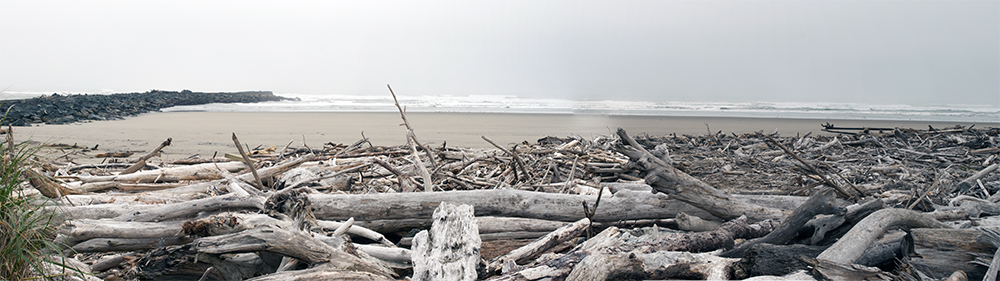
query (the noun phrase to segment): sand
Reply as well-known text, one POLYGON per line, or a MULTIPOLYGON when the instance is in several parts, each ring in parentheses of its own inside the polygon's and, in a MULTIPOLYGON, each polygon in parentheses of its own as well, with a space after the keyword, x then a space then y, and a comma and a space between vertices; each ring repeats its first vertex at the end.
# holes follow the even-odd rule
MULTIPOLYGON (((350 144, 360 139, 363 133, 375 145, 394 145, 405 144, 405 131, 398 113, 264 112, 156 112, 119 120, 60 125, 41 125, 30 127, 15 127, 15 140, 21 141, 28 140, 47 143, 58 143, 100 148, 92 153, 127 151, 144 152, 152 149, 169 137, 173 139, 172 145, 163 150, 162 160, 172 160, 197 155, 208 157, 225 153, 237 153, 230 134, 236 133, 242 143, 251 147, 276 145, 279 149, 292 140, 292 147, 302 147, 303 140, 312 148, 320 148, 327 142, 350 144)), ((783 135, 804 134, 808 132, 822 133, 820 124, 828 122, 840 126, 899 127, 926 129, 928 125, 939 127, 970 124, 966 123, 891 121, 703 117, 623 116, 564 114, 489 114, 467 113, 408 113, 407 117, 421 142, 438 147, 446 142, 448 146, 469 147, 490 147, 481 137, 485 135, 499 144, 519 143, 525 141, 532 143, 545 136, 563 137, 577 135, 590 139, 601 135, 609 136, 616 127, 624 127, 631 135, 643 132, 655 135, 672 134, 703 134, 707 132, 706 124, 713 132, 738 133, 761 131, 770 133, 776 130, 783 135)), ((998 123, 976 125, 984 127, 999 127, 998 123)))

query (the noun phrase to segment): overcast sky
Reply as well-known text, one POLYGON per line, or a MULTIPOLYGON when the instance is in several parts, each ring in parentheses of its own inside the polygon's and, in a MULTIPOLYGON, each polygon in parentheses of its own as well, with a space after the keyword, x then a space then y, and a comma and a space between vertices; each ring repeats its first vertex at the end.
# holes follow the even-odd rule
POLYGON ((401 95, 445 95, 494 94, 549 98, 665 101, 776 102, 850 102, 884 104, 987 104, 1000 106, 1000 1, 451 1, 0 1, 0 87, 13 92, 128 92, 154 89, 208 91, 266 90, 291 94, 350 94, 385 95, 387 82, 401 95))

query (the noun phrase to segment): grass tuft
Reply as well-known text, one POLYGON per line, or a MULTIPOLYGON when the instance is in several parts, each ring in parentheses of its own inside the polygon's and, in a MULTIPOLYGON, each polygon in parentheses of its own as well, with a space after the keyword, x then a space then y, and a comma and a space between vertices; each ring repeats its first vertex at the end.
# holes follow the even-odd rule
POLYGON ((22 184, 25 180, 23 172, 28 166, 30 159, 38 151, 38 147, 29 146, 27 142, 14 144, 8 131, 6 141, 0 141, 0 191, 0 280, 13 280, 40 279, 32 276, 42 276, 41 279, 48 279, 45 273, 46 264, 64 268, 62 259, 50 257, 62 257, 60 247, 53 242, 55 231, 54 213, 45 209, 37 200, 48 200, 37 196, 25 196, 22 192, 22 184))

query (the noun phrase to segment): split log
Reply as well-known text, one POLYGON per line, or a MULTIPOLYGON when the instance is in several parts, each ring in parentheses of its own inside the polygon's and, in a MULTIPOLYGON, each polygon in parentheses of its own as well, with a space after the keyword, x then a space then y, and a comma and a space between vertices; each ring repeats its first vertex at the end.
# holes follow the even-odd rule
MULTIPOLYGON (((442 202, 448 202, 454 204, 466 204, 474 206, 476 216, 496 216, 530 218, 572 222, 586 217, 580 205, 582 201, 592 202, 596 200, 596 196, 545 193, 506 189, 454 191, 423 193, 339 194, 308 194, 314 206, 314 213, 318 219, 331 220, 345 220, 352 217, 360 221, 404 219, 416 217, 430 217, 434 209, 442 202)), ((717 219, 706 212, 679 201, 667 199, 665 195, 655 195, 643 192, 635 192, 622 190, 610 198, 602 198, 600 208, 591 219, 595 222, 612 222, 628 220, 670 218, 681 212, 707 219, 717 219)))
POLYGON ((902 209, 897 209, 885 209, 877 211, 868 216, 857 224, 836 243, 819 255, 817 259, 830 261, 842 264, 852 264, 863 254, 865 249, 869 247, 872 242, 884 233, 890 227, 898 225, 906 225, 910 227, 941 228, 947 228, 947 226, 918 212, 902 209))
POLYGON ((627 134, 624 129, 619 128, 617 134, 627 146, 623 145, 619 150, 625 154, 643 171, 647 174, 646 183, 653 187, 655 191, 669 194, 670 198, 677 199, 702 209, 717 217, 728 220, 744 215, 755 221, 770 219, 779 219, 787 215, 783 210, 756 205, 734 199, 730 195, 715 188, 667 164, 647 151, 627 134))
POLYGON ((469 205, 454 205, 446 202, 442 202, 433 214, 434 223, 429 231, 425 230, 417 233, 414 239, 412 251, 413 273, 412 279, 416 281, 427 280, 477 280, 478 276, 476 268, 480 259, 479 255, 481 243, 478 232, 478 228, 473 219, 473 207, 469 205))

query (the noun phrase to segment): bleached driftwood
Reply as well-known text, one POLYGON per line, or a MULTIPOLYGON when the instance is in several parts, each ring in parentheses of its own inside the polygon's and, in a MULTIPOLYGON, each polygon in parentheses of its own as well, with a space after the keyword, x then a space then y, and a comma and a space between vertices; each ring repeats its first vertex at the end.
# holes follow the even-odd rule
POLYGON ((235 172, 248 167, 244 163, 235 162, 214 163, 210 163, 187 166, 182 166, 153 170, 144 171, 122 175, 100 176, 82 176, 60 177, 67 179, 76 179, 85 183, 114 181, 136 183, 169 182, 174 182, 188 180, 214 180, 222 178, 217 169, 216 165, 220 168, 230 172, 235 172))
MULTIPOLYGON (((489 216, 518 217, 571 222, 586 217, 581 206, 581 201, 596 202, 596 196, 545 193, 506 189, 488 190, 454 191, 423 193, 336 194, 310 194, 309 198, 313 203, 315 216, 319 219, 332 220, 345 220, 351 216, 360 221, 401 219, 429 217, 440 202, 474 205, 476 216, 489 216)), ((596 222, 611 222, 625 220, 670 218, 681 212, 709 219, 715 218, 704 211, 679 201, 668 199, 663 195, 654 195, 647 192, 638 192, 622 190, 610 198, 602 198, 599 210, 591 219, 596 222)))
POLYGON ((677 199, 702 209, 717 217, 728 220, 744 215, 748 216, 752 220, 779 219, 787 215, 783 210, 761 206, 734 199, 730 195, 715 188, 667 164, 647 151, 627 134, 624 129, 619 128, 616 134, 628 145, 621 148, 621 152, 629 156, 639 169, 643 170, 647 174, 645 181, 657 191, 669 194, 672 199, 677 199))
POLYGON ((904 209, 893 208, 891 209, 883 209, 875 212, 863 219, 858 223, 836 243, 820 254, 817 259, 830 261, 842 264, 851 264, 859 258, 874 240, 883 234, 890 227, 898 225, 906 225, 910 227, 939 228, 946 228, 947 226, 918 212, 904 209))
POLYGON ((526 245, 511 251, 504 255, 495 258, 490 262, 488 270, 495 271, 499 269, 504 263, 509 262, 525 264, 536 258, 545 251, 557 245, 575 238, 584 232, 590 224, 590 220, 585 218, 578 221, 560 228, 526 245))
POLYGON ((433 214, 434 223, 429 231, 425 230, 417 233, 414 239, 411 256, 413 264, 413 280, 417 281, 428 280, 461 280, 466 281, 477 280, 478 276, 476 268, 480 259, 479 255, 481 242, 478 232, 478 228, 473 218, 473 207, 469 205, 456 205, 443 202, 436 208, 433 214))

